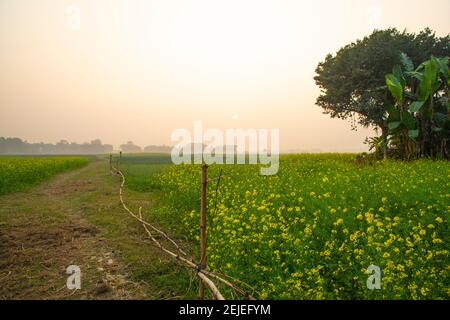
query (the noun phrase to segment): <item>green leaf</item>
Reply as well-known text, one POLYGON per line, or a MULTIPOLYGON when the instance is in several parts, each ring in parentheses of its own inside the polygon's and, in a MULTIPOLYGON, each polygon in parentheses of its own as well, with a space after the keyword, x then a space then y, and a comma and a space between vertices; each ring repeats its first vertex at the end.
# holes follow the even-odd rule
POLYGON ((427 62, 426 60, 425 62, 423 62, 417 67, 415 71, 420 73, 421 72, 423 71, 427 62))
POLYGON ((403 115, 403 123, 408 130, 412 130, 416 129, 416 122, 412 114, 408 112, 404 112, 403 115))
POLYGON ((408 136, 412 139, 414 139, 418 138, 419 134, 419 130, 409 130, 408 132, 408 136))
POLYGON ((407 54, 406 54, 402 52, 400 55, 400 60, 402 64, 406 71, 413 71, 414 69, 414 65, 412 61, 407 54))
POLYGON ((390 92, 397 102, 402 103, 403 101, 403 89, 402 85, 400 81, 396 76, 392 74, 388 74, 387 76, 386 74, 386 84, 390 92))
POLYGON ((420 83, 419 88, 419 100, 426 101, 429 97, 429 96, 433 94, 433 88, 435 88, 436 83, 439 70, 439 65, 436 58, 432 57, 432 58, 424 63, 423 79, 420 83))
POLYGON ((434 119, 436 124, 440 127, 442 127, 449 117, 448 115, 440 112, 435 112, 434 115, 434 119))
POLYGON ((394 130, 398 128, 400 126, 401 122, 400 121, 396 121, 394 122, 390 122, 388 125, 388 126, 390 130, 394 130))
POLYGON ((448 63, 448 57, 447 57, 440 59, 436 59, 436 61, 439 67, 439 72, 440 72, 446 81, 450 80, 450 73, 448 63))
POLYGON ((400 121, 400 116, 399 112, 394 106, 390 105, 386 107, 386 111, 388 112, 389 118, 388 116, 389 122, 393 122, 400 121))
POLYGON ((406 72, 405 74, 409 77, 415 78, 416 79, 420 81, 424 80, 423 79, 423 74, 419 72, 415 71, 410 71, 412 72, 406 72))
POLYGON ((423 101, 416 101, 412 103, 409 108, 410 112, 414 112, 413 113, 420 111, 420 110, 423 106, 425 102, 423 101))
POLYGON ((402 87, 402 90, 406 85, 406 81, 401 68, 400 65, 395 65, 393 68, 393 74, 399 81, 402 87))

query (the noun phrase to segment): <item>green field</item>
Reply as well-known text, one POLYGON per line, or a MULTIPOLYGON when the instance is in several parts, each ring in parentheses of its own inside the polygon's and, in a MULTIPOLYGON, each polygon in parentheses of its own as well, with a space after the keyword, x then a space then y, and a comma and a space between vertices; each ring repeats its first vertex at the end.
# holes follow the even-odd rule
POLYGON ((87 164, 89 160, 87 158, 79 157, 0 157, 0 195, 14 192, 23 191, 59 173, 81 167, 87 164))
MULTIPOLYGON (((209 268, 239 278, 257 288, 259 298, 288 299, 449 299, 448 215, 450 211, 450 164, 446 162, 423 160, 408 163, 392 161, 380 162, 369 165, 356 164, 354 155, 299 155, 282 157, 279 175, 272 177, 259 176, 259 166, 211 166, 209 176, 215 178, 223 168, 225 176, 221 182, 216 203, 215 183, 210 184, 208 204, 209 220, 208 258, 209 268), (367 268, 371 265, 380 266, 382 273, 382 290, 367 290, 367 268)), ((200 173, 199 166, 169 166, 159 157, 124 157, 121 167, 127 176, 128 188, 140 191, 159 191, 159 198, 149 217, 166 227, 167 231, 196 243, 198 237, 200 173)))
MULTIPOLYGON (((244 281, 257 289, 255 296, 260 299, 450 299, 448 216, 450 212, 450 163, 443 161, 420 160, 412 162, 388 161, 361 164, 352 154, 283 155, 278 176, 266 177, 260 176, 259 166, 211 166, 208 171, 210 179, 216 178, 222 169, 224 175, 217 190, 216 180, 208 185, 208 268, 223 273, 244 281), (372 265, 379 266, 382 274, 380 290, 369 290, 366 284, 368 277, 367 268, 372 265)), ((32 219, 36 221, 67 217, 70 225, 83 220, 101 230, 105 249, 114 248, 127 267, 132 281, 143 282, 149 293, 157 291, 156 297, 194 298, 197 293, 197 282, 176 268, 176 262, 165 256, 157 248, 151 249, 143 241, 143 232, 139 225, 125 213, 118 200, 118 177, 109 175, 107 162, 96 159, 72 178, 72 173, 54 179, 51 193, 43 193, 30 188, 24 201, 22 194, 2 196, 4 214, 2 218, 13 230, 19 222, 25 225, 32 219)), ((173 166, 168 155, 145 155, 124 155, 119 165, 126 177, 125 202, 135 209, 142 205, 145 218, 170 234, 191 254, 197 255, 199 229, 200 167, 196 165, 173 166)), ((81 167, 90 162, 88 158, 75 157, 0 158, 0 193, 23 191, 61 172, 81 167)), ((35 225, 45 234, 54 229, 52 222, 35 225)), ((94 280, 79 297, 91 297, 94 280)), ((54 250, 43 247, 41 251, 54 255, 54 250)), ((18 275, 26 268, 18 264, 18 275)), ((88 251, 84 245, 79 258, 88 251)), ((224 290, 225 296, 232 297, 229 291, 224 290)), ((24 227, 24 238, 30 232, 24 227)), ((10 288, 15 283, 11 275, 10 288)), ((86 276, 93 277, 97 274, 91 272, 86 276)), ((33 260, 41 261, 41 255, 33 260)))

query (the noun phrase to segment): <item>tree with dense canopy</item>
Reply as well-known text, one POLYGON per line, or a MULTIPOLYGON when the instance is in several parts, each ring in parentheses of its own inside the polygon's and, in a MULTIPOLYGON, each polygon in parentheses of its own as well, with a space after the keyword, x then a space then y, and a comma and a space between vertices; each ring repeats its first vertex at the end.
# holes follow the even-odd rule
POLYGON ((135 145, 132 141, 129 141, 125 144, 120 145, 120 150, 127 153, 137 153, 142 152, 142 148, 139 146, 135 145))
POLYGON ((405 53, 411 60, 414 65, 419 65, 431 57, 450 57, 450 35, 439 38, 428 28, 417 34, 399 31, 394 28, 384 30, 376 30, 369 36, 343 47, 334 55, 329 54, 318 66, 316 70, 317 75, 314 79, 321 90, 321 94, 317 100, 317 105, 323 108, 325 113, 334 118, 347 119, 352 119, 355 129, 357 124, 367 127, 373 127, 381 130, 384 143, 386 147, 389 132, 387 115, 386 111, 392 100, 386 88, 385 75, 392 71, 393 66, 400 64, 401 53, 405 53))

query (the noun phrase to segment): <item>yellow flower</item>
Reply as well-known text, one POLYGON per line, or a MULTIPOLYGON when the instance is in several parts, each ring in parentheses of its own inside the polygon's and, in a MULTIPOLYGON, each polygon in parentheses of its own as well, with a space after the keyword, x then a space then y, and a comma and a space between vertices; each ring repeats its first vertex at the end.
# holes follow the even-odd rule
POLYGON ((373 218, 373 214, 368 212, 365 214, 366 221, 370 224, 371 222, 372 224, 373 218))
POLYGON ((408 286, 409 289, 414 291, 415 290, 419 287, 415 284, 411 284, 409 285, 408 286))
POLYGON ((442 218, 440 217, 438 217, 434 220, 440 224, 442 224, 444 222, 442 218))
POLYGON ((325 250, 325 251, 320 253, 320 256, 329 257, 331 254, 329 250, 325 250))
POLYGON ((426 288, 421 288, 421 290, 420 291, 423 296, 426 296, 428 291, 426 288))
POLYGON ((260 298, 263 300, 267 299, 268 297, 268 293, 266 291, 262 291, 260 294, 260 298))
POLYGON ((307 235, 311 235, 312 233, 312 231, 310 227, 308 226, 304 229, 304 233, 307 235))

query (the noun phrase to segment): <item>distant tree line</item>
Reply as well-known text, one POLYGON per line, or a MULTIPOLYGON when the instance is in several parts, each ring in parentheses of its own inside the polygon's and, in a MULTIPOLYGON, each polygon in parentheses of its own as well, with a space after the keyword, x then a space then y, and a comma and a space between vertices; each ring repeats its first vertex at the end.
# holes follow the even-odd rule
POLYGON ((170 153, 172 149, 172 147, 171 146, 161 145, 150 145, 143 148, 139 146, 134 144, 132 141, 129 141, 125 144, 120 145, 120 150, 126 153, 138 153, 142 152, 151 153, 170 153))
MULTIPOLYGON (((103 144, 101 140, 97 139, 87 143, 77 144, 79 143, 70 143, 66 140, 62 140, 56 144, 46 143, 30 143, 19 138, 10 138, 0 137, 0 155, 47 155, 90 154, 106 154, 114 152, 114 147, 110 144, 103 144)), ((153 153, 170 153, 172 148, 173 147, 162 145, 163 146, 154 145, 150 145, 144 148, 136 145, 131 141, 130 141, 125 144, 120 145, 120 150, 126 153, 138 153, 142 152, 153 153)))
POLYGON ((113 152, 113 146, 108 144, 104 144, 98 139, 94 140, 89 143, 77 144, 79 143, 70 143, 66 140, 62 140, 56 144, 44 143, 30 143, 19 138, 8 138, 0 137, 0 154, 7 155, 49 155, 56 154, 54 155, 77 154, 104 154, 113 152))

